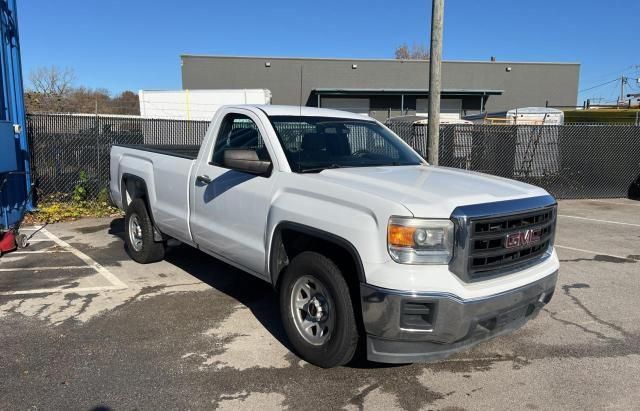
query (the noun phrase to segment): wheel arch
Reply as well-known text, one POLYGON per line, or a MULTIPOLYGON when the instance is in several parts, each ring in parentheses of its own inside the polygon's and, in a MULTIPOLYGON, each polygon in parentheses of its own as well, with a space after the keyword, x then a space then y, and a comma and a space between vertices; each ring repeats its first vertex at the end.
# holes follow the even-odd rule
MULTIPOLYGON (((341 237, 329 232, 302 224, 289 221, 281 221, 275 228, 273 232, 269 255, 269 273, 273 287, 277 288, 282 272, 287 265, 282 259, 282 252, 284 247, 285 257, 290 260, 302 251, 315 251, 334 259, 338 259, 337 263, 347 264, 353 269, 353 273, 345 273, 348 281, 366 283, 365 270, 359 252, 351 242, 341 237), (296 244, 292 245, 295 240, 299 240, 296 244)), ((354 287, 357 284, 349 284, 354 287)))
POLYGON ((149 194, 146 182, 143 177, 128 173, 123 173, 121 180, 121 185, 122 207, 125 212, 129 204, 135 199, 140 198, 144 200, 145 207, 153 225, 154 231, 154 241, 163 241, 164 238, 157 226, 149 200, 149 194))

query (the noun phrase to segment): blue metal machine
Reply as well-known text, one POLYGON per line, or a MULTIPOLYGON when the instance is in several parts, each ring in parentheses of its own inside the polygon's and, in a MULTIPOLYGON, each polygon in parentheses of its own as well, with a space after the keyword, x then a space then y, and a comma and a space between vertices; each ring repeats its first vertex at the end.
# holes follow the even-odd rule
POLYGON ((25 114, 20 49, 16 4, 16 0, 0 0, 0 239, 4 232, 17 229, 25 211, 32 208, 30 197, 31 178, 30 173, 29 155, 26 131, 25 114))

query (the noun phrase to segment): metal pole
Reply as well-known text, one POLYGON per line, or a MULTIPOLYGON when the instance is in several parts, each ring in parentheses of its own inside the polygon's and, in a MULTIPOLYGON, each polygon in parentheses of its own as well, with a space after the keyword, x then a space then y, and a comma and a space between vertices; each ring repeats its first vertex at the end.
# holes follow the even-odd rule
MULTIPOLYGON (((96 166, 97 164, 96 171, 97 169, 96 175, 98 179, 101 174, 101 169, 100 162, 101 164, 100 141, 100 125, 98 113, 98 100, 96 95, 95 104, 95 116, 96 150, 96 166)), ((88 177, 89 174, 88 169, 86 172, 88 177)))
POLYGON ((442 47, 443 17, 444 0, 432 0, 432 10, 431 33, 430 49, 429 68, 429 97, 428 120, 428 162, 433 165, 438 165, 438 159, 440 115, 441 79, 442 47))

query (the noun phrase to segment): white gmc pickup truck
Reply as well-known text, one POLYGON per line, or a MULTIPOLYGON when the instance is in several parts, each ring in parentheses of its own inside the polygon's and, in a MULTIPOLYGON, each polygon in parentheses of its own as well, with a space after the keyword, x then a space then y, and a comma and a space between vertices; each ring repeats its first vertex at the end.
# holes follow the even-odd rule
POLYGON ((125 211, 126 249, 135 262, 148 263, 162 260, 168 240, 183 242, 268 282, 278 291, 281 317, 291 345, 302 358, 323 368, 345 364, 361 349, 371 361, 398 363, 438 360, 490 338, 517 329, 536 314, 553 296, 559 264, 553 245, 556 220, 556 201, 545 190, 523 183, 467 171, 430 166, 395 134, 374 119, 355 114, 323 109, 276 106, 225 106, 216 113, 201 146, 114 146, 111 151, 110 190, 113 201, 125 211))

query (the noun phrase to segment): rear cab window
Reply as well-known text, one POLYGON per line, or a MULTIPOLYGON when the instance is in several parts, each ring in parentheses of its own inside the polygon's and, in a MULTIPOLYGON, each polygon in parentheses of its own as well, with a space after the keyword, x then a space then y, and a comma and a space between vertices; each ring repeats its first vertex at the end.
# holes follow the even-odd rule
POLYGON ((227 168, 224 163, 224 154, 226 150, 233 149, 248 149, 256 151, 259 160, 264 161, 271 161, 268 151, 265 145, 263 137, 254 121, 249 117, 243 114, 235 113, 230 113, 225 116, 220 126, 218 134, 216 138, 210 164, 221 167, 227 168))

